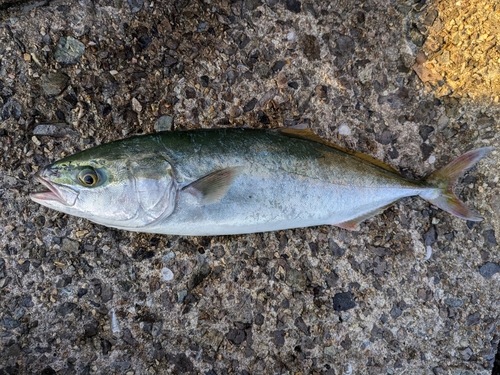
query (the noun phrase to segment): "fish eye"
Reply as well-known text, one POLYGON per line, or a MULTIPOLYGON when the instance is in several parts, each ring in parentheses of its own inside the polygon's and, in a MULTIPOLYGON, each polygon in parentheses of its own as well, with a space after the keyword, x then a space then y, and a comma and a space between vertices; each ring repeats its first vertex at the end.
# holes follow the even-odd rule
POLYGON ((98 175, 94 169, 93 169, 88 168, 83 170, 78 174, 78 178, 80 182, 83 186, 89 187, 93 187, 97 184, 99 180, 99 176, 98 175))

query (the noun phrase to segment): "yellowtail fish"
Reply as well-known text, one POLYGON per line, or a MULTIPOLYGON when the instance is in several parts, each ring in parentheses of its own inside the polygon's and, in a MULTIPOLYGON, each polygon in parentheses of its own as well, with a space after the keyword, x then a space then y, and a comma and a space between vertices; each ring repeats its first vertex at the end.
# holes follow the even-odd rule
POLYGON ((412 181, 404 178, 392 168, 366 155, 348 151, 325 141, 307 130, 210 129, 166 132, 138 136, 101 145, 62 159, 40 170, 36 177, 48 190, 31 194, 31 199, 47 207, 84 218, 106 226, 133 231, 182 235, 224 235, 271 231, 328 224, 351 230, 364 220, 379 213, 399 199, 411 196, 419 196, 445 211, 466 220, 481 221, 481 217, 462 203, 452 192, 452 185, 459 176, 486 155, 492 148, 481 148, 466 153, 421 181, 412 181))

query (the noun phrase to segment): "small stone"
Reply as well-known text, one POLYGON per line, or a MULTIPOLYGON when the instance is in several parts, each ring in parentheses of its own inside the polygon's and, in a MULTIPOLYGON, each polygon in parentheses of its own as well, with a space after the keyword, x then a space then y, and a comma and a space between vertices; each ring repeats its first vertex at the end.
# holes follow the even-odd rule
POLYGON ((397 317, 401 316, 402 312, 401 308, 398 305, 394 305, 390 312, 391 317, 394 319, 399 318, 397 317))
POLYGON ((253 110, 258 101, 256 98, 252 98, 243 108, 243 110, 245 113, 250 111, 253 110))
POLYGON ((64 302, 63 304, 58 307, 57 312, 61 315, 65 316, 66 315, 75 309, 78 306, 74 303, 70 302, 64 302))
POLYGON ((431 226, 428 231, 424 234, 424 241, 426 246, 430 246, 434 244, 436 242, 437 238, 436 229, 435 231, 435 226, 431 226))
POLYGON ((329 238, 328 241, 328 245, 331 252, 334 257, 340 257, 344 255, 345 254, 345 250, 338 245, 332 238, 329 238))
POLYGON ((79 248, 79 243, 76 241, 72 240, 68 238, 63 238, 62 241, 61 250, 66 251, 70 253, 74 253, 78 252, 79 248))
POLYGON ((20 326, 21 322, 12 318, 7 317, 0 320, 0 324, 7 330, 16 328, 20 326))
POLYGON ((285 331, 283 330, 276 330, 273 335, 274 337, 274 341, 275 345, 279 348, 284 346, 285 342, 285 331))
POLYGON ((444 299, 444 303, 448 305, 449 306, 458 308, 463 306, 464 303, 462 299, 454 297, 449 297, 444 299))
POLYGON ((254 68, 254 73, 261 78, 265 79, 269 77, 271 72, 271 71, 268 65, 264 63, 259 63, 261 64, 256 64, 254 68))
POLYGON ((349 336, 350 335, 346 335, 345 339, 341 341, 340 345, 341 345, 344 350, 348 350, 350 349, 352 345, 352 341, 349 336))
POLYGON ((286 62, 281 60, 280 61, 276 61, 273 65, 271 69, 275 73, 280 71, 286 64, 286 62))
POLYGON ((320 52, 321 52, 319 43, 315 35, 305 35, 302 39, 302 50, 304 54, 310 62, 311 61, 318 60, 320 57, 320 52))
POLYGON ((242 343, 246 340, 246 333, 244 329, 241 329, 233 328, 226 334, 226 338, 232 343, 236 345, 240 345, 242 343))
POLYGON ((36 136, 45 136, 58 137, 73 136, 77 134, 77 133, 72 127, 65 123, 43 123, 39 124, 34 128, 33 133, 36 136))
POLYGON ((161 271, 161 274, 164 281, 169 281, 173 279, 174 278, 174 274, 173 273, 169 268, 165 267, 163 267, 161 271))
POLYGON ((349 36, 345 35, 340 35, 336 40, 336 46, 332 52, 336 58, 334 62, 336 66, 340 69, 346 65, 352 58, 355 48, 355 43, 353 39, 349 36))
POLYGON ((168 262, 176 257, 175 253, 173 251, 169 251, 169 252, 162 257, 162 258, 164 262, 168 262))
POLYGON ((209 77, 205 75, 200 77, 201 86, 204 87, 208 87, 210 80, 209 82, 209 77))
POLYGON ((127 0, 128 3, 130 7, 130 9, 132 13, 136 13, 140 11, 142 9, 144 2, 143 4, 143 0, 127 0))
POLYGON ((22 111, 22 105, 17 101, 11 98, 9 98, 6 103, 2 106, 0 113, 1 115, 1 119, 5 121, 6 120, 11 117, 17 120, 21 117, 22 111))
POLYGON ((284 89, 288 87, 288 81, 286 75, 282 72, 280 72, 277 77, 276 79, 277 87, 280 89, 284 89))
POLYGON ((169 68, 173 66, 178 63, 178 60, 175 58, 171 56, 166 56, 164 60, 164 63, 165 67, 169 68))
POLYGON ((98 331, 98 326, 99 326, 98 322, 95 322, 95 321, 88 324, 84 325, 84 336, 88 338, 92 337, 97 335, 98 331))
POLYGON ((339 134, 342 135, 348 136, 351 135, 351 131, 350 127, 346 124, 344 123, 345 124, 341 124, 338 131, 339 134))
POLYGON ((241 107, 237 106, 232 106, 229 111, 229 115, 232 119, 233 118, 240 116, 242 114, 242 110, 241 107))
POLYGON ((434 9, 431 9, 426 15, 423 21, 422 20, 423 25, 430 26, 432 26, 438 15, 438 11, 434 9))
POLYGON ((64 91, 68 84, 69 80, 69 76, 63 73, 58 72, 54 73, 50 73, 42 77, 41 82, 41 87, 45 94, 49 96, 55 96, 60 94, 64 91))
POLYGON ((179 290, 177 293, 177 301, 180 303, 182 303, 186 297, 188 293, 187 290, 183 289, 184 290, 179 290))
POLYGON ((423 141, 426 141, 431 133, 435 130, 434 127, 426 125, 421 125, 419 129, 419 133, 423 141))
POLYGON ((186 97, 187 99, 191 99, 196 98, 196 92, 194 88, 191 87, 187 87, 185 91, 186 97))
POLYGON ((295 323, 294 323, 297 328, 305 334, 305 335, 310 336, 309 328, 304 321, 301 316, 300 316, 295 319, 295 323))
POLYGON ((421 146, 421 148, 423 160, 427 160, 431 155, 435 148, 425 143, 424 142, 421 146))
POLYGON ((482 276, 486 278, 490 278, 495 274, 499 272, 500 272, 500 266, 496 263, 490 262, 488 262, 479 268, 479 272, 482 276))
POLYGON ((112 286, 108 284, 106 284, 102 286, 101 297, 102 302, 107 303, 105 302, 109 302, 112 299, 114 294, 113 291, 112 286))
POLYGON ((319 85, 315 87, 315 93, 318 98, 322 99, 326 99, 328 96, 328 90, 327 86, 321 85, 319 85))
POLYGON ((373 69, 374 68, 370 65, 362 69, 358 72, 358 77, 361 83, 366 84, 372 82, 373 69))
POLYGON ((262 326, 264 322, 264 316, 262 314, 258 313, 257 313, 254 318, 254 323, 259 326, 262 326))
POLYGON ((471 357, 473 354, 472 348, 468 347, 461 351, 460 352, 461 356, 464 361, 468 361, 471 357))
POLYGON ((333 306, 335 311, 345 311, 354 308, 356 305, 354 299, 354 295, 350 292, 342 292, 334 295, 333 300, 333 306))
POLYGON ((131 105, 134 112, 139 113, 143 110, 142 106, 139 101, 135 98, 132 98, 131 105))
POLYGON ((80 62, 80 58, 85 52, 85 45, 78 40, 70 36, 66 37, 61 37, 58 42, 57 49, 54 54, 56 61, 62 64, 76 64, 80 62))
POLYGON ((483 236, 487 242, 488 243, 495 246, 498 246, 497 240, 496 239, 495 232, 493 229, 489 229, 484 231, 483 232, 483 236))
POLYGON ((170 131, 172 128, 173 124, 173 120, 172 116, 164 115, 159 118, 156 121, 154 126, 154 130, 158 132, 163 131, 170 131))
POLYGON ((405 108, 410 101, 410 93, 407 87, 402 87, 394 92, 387 95, 381 95, 378 99, 378 104, 382 105, 387 104, 393 109, 401 110, 401 109, 405 108))
POLYGON ((299 13, 301 10, 301 2, 296 0, 286 0, 285 3, 285 5, 286 9, 290 11, 295 13, 299 13))
POLYGON ((112 332, 116 334, 120 332, 121 331, 119 325, 118 319, 115 312, 114 308, 112 308, 110 309, 111 321, 111 328, 112 332))
POLYGON ((304 291, 307 285, 306 278, 303 272, 299 270, 293 269, 289 269, 286 271, 285 280, 286 284, 291 287, 295 290, 301 292, 299 291, 304 291))
POLYGON ((257 120, 261 123, 265 125, 271 124, 270 123, 270 119, 268 115, 262 111, 258 111, 257 114, 257 120))
POLYGON ((338 356, 338 346, 335 345, 333 346, 324 347, 323 351, 325 355, 330 357, 334 358, 338 356))
POLYGON ((123 373, 129 369, 131 365, 130 366, 130 362, 126 361, 115 361, 110 364, 110 368, 111 367, 118 373, 123 373))
POLYGON ((391 143, 394 138, 394 135, 388 130, 384 130, 383 132, 378 134, 375 136, 375 140, 379 143, 383 145, 387 145, 391 143))
POLYGON ((481 319, 480 313, 478 312, 477 312, 470 315, 466 318, 467 324, 468 326, 473 325, 477 325, 480 323, 481 319))

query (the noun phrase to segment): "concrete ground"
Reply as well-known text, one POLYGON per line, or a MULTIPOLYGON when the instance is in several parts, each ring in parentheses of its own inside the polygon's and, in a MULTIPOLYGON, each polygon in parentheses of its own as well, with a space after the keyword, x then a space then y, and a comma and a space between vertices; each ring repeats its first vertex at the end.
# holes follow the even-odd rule
POLYGON ((32 178, 38 169, 66 155, 106 142, 154 130, 229 127, 273 128, 305 124, 326 140, 382 159, 409 178, 421 178, 470 149, 499 145, 500 47, 500 10, 494 2, 485 0, 424 2, 387 0, 349 1, 247 0, 82 0, 0 1, 0 332, 0 374, 418 374, 485 375, 500 371, 500 359, 494 368, 499 338, 500 284, 500 254, 496 234, 500 232, 499 150, 493 151, 464 177, 455 192, 486 218, 477 224, 457 219, 420 199, 406 199, 366 222, 354 233, 330 226, 237 236, 187 237, 139 234, 111 229, 44 208, 29 200, 29 193, 41 187, 32 178))

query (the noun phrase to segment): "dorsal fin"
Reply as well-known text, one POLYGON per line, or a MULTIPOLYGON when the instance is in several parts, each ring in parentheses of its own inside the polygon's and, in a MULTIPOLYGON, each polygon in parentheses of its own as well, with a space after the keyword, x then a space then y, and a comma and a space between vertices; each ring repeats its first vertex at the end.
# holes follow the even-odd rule
POLYGON ((371 164, 375 165, 392 173, 401 174, 396 169, 389 165, 369 155, 359 152, 351 150, 345 148, 327 141, 311 131, 309 128, 302 129, 290 128, 280 128, 279 131, 281 133, 291 137, 304 139, 316 142, 338 150, 342 152, 346 153, 371 164))

